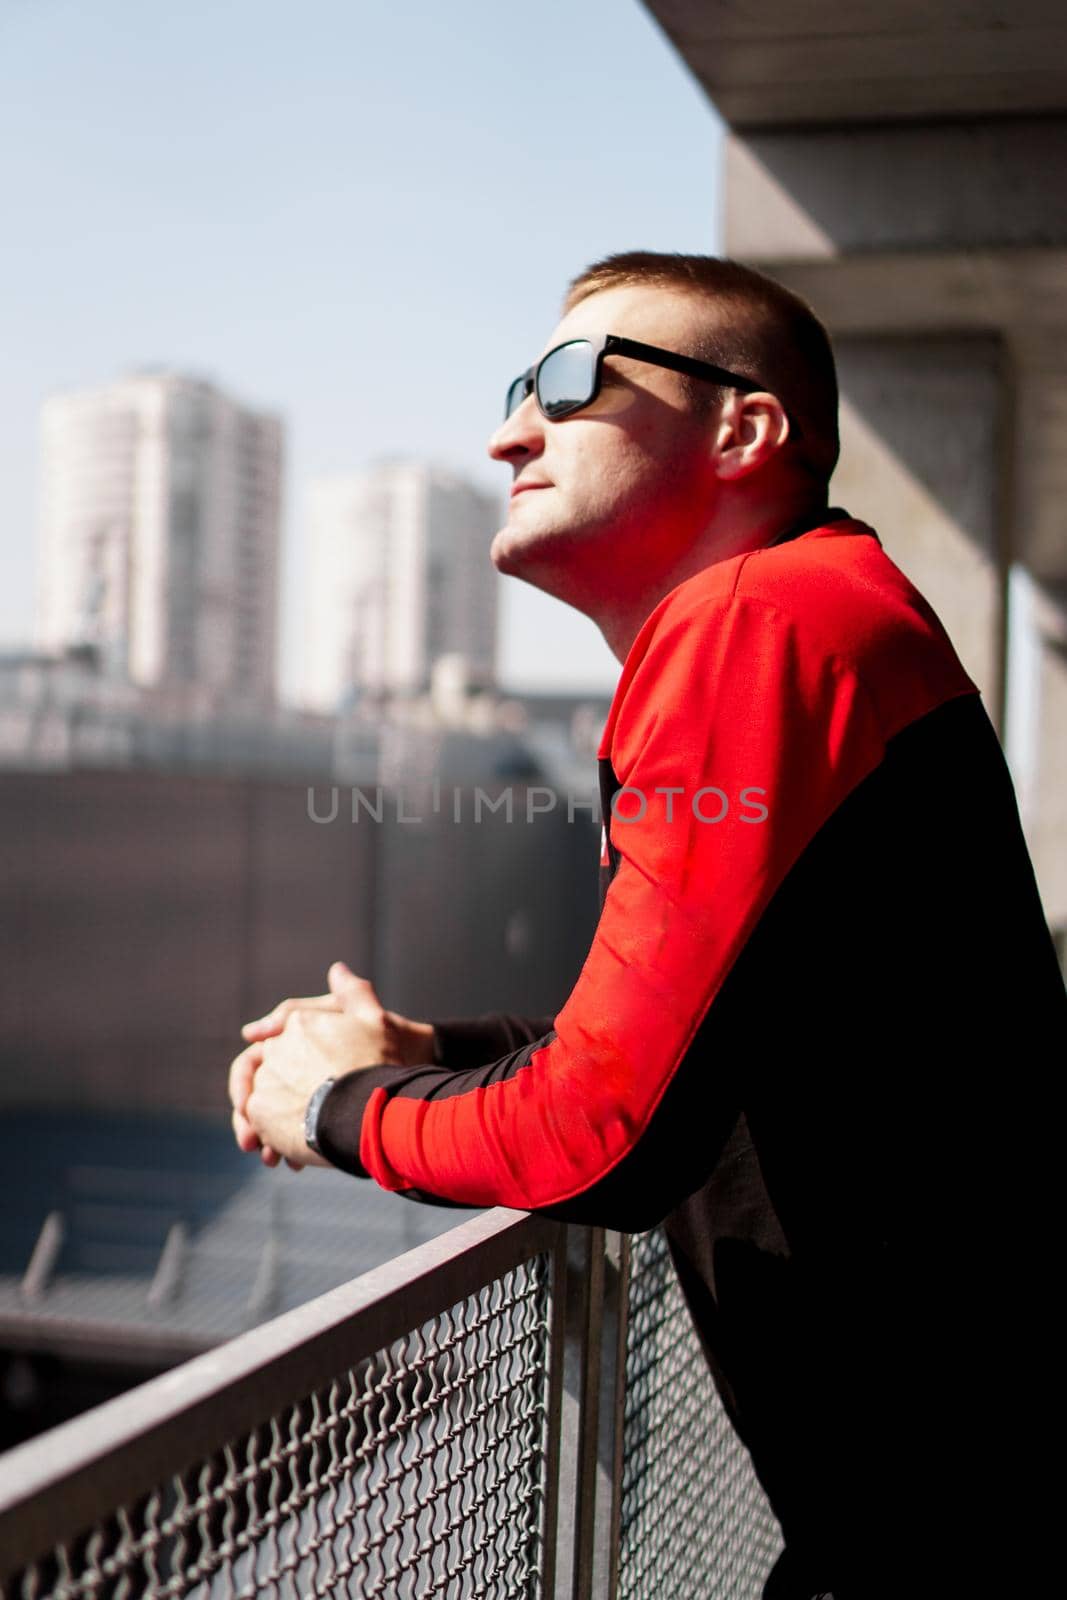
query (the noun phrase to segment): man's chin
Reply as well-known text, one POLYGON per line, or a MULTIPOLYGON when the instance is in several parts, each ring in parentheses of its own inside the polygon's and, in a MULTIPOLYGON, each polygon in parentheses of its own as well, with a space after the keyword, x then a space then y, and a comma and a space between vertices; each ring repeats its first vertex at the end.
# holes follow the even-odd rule
POLYGON ((495 535, 490 547, 490 558, 499 572, 506 575, 523 576, 530 559, 529 541, 516 536, 511 527, 505 526, 495 535))
POLYGON ((558 553, 560 532, 553 517, 545 514, 547 508, 541 503, 545 490, 529 490, 509 506, 508 519, 495 535, 490 548, 491 559, 501 572, 522 575, 532 566, 539 566, 547 559, 550 563, 558 553))
MULTIPOLYGON (((559 524, 555 517, 542 514, 540 521, 524 505, 517 517, 513 514, 492 539, 489 556, 500 573, 522 579, 553 594, 557 593, 560 583, 567 585, 567 575, 580 552, 581 535, 559 524)), ((537 499, 542 491, 532 491, 522 499, 537 499)))
POLYGON ((575 583, 574 543, 555 530, 544 528, 540 534, 525 530, 521 535, 512 527, 505 527, 496 534, 490 546, 490 557, 498 572, 518 580, 589 615, 574 595, 575 583))

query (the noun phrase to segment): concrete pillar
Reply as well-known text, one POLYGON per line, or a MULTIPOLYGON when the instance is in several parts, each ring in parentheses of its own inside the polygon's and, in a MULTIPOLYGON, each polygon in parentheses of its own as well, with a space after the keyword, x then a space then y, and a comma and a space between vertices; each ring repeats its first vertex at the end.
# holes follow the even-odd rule
POLYGON ((1047 916, 1053 926, 1067 926, 1067 478, 1067 219, 1058 177, 1067 162, 1067 117, 1021 117, 734 130, 727 142, 724 253, 763 269, 801 294, 827 324, 835 341, 842 385, 842 455, 831 498, 876 527, 886 549, 939 612, 996 725, 1009 759, 1047 916))

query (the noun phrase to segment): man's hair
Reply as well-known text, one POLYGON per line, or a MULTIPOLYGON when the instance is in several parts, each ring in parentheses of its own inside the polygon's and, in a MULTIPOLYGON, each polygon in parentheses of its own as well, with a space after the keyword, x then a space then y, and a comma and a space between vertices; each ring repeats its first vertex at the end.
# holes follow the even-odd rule
MULTIPOLYGON (((614 254, 592 264, 570 283, 563 305, 564 315, 587 297, 602 290, 624 286, 648 286, 683 291, 707 307, 705 326, 694 347, 683 352, 751 378, 778 397, 799 432, 788 448, 792 461, 826 488, 838 457, 838 389, 833 351, 826 329, 803 299, 770 278, 733 260, 704 255, 634 251, 614 254)), ((724 390, 698 379, 685 379, 687 392, 694 406, 702 410, 721 399, 724 390)))

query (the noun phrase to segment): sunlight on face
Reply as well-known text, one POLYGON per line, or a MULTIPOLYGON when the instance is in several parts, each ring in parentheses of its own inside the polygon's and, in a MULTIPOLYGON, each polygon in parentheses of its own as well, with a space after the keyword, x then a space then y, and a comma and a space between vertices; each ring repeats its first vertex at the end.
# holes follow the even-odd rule
MULTIPOLYGON (((554 422, 543 417, 531 395, 494 434, 489 444, 490 456, 513 467, 513 489, 507 522, 494 539, 491 554, 498 568, 566 597, 574 584, 607 559, 621 576, 623 563, 635 571, 692 538, 716 489, 707 449, 713 418, 695 414, 680 374, 629 358, 611 355, 604 359, 600 392, 587 408, 554 422)), ((689 297, 673 291, 633 286, 610 289, 588 297, 566 314, 543 346, 542 355, 569 339, 614 333, 682 352, 693 351, 702 313, 689 297)))

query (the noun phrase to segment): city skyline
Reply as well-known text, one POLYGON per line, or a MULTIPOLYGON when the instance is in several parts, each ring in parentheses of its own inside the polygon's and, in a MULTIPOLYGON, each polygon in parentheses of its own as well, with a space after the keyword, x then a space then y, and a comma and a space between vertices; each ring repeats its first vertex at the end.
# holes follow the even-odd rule
POLYGON ((210 704, 273 703, 277 695, 279 518, 284 433, 278 417, 240 405, 216 386, 186 373, 141 371, 114 382, 51 396, 42 407, 37 642, 46 653, 92 648, 106 673, 144 689, 191 692, 210 704))
POLYGON ((426 462, 394 459, 371 463, 358 471, 311 480, 306 513, 308 545, 305 639, 300 703, 321 713, 334 711, 359 694, 410 694, 427 690, 435 663, 446 655, 462 655, 471 684, 490 688, 495 682, 499 577, 484 553, 499 520, 500 502, 467 479, 426 462))
MULTIPOLYGON (((469 0, 458 17, 419 4, 393 16, 322 0, 314 29, 278 3, 160 13, 148 28, 129 0, 104 0, 88 14, 64 0, 43 0, 0 17, 0 178, 12 219, 0 265, 0 293, 13 312, 0 379, 0 493, 6 537, 0 546, 0 646, 27 644, 32 636, 37 413, 47 393, 103 382, 148 363, 200 374, 243 401, 282 416, 289 444, 283 528, 282 687, 292 689, 300 675, 306 531, 301 514, 310 480, 389 455, 416 456, 462 474, 503 500, 509 474, 483 455, 510 376, 531 361, 555 322, 565 281, 596 257, 620 248, 716 249, 720 122, 651 18, 635 3, 594 0, 578 13, 547 0, 536 31, 481 0, 469 0), (546 84, 557 102, 582 107, 579 121, 514 114, 516 104, 534 108, 546 84)), ((501 677, 509 686, 607 687, 618 670, 592 622, 515 581, 502 587, 501 677)))
POLYGON ((445 655, 472 688, 495 688, 500 577, 484 555, 503 509, 498 496, 433 462, 391 455, 309 482, 302 511, 308 549, 304 655, 299 682, 286 698, 276 668, 281 594, 278 582, 278 513, 284 479, 285 437, 280 418, 244 404, 197 374, 146 367, 106 383, 47 396, 41 409, 40 485, 34 649, 54 658, 89 651, 104 676, 141 690, 162 690, 201 711, 260 700, 334 715, 359 694, 406 695, 428 691, 434 666, 445 655))

